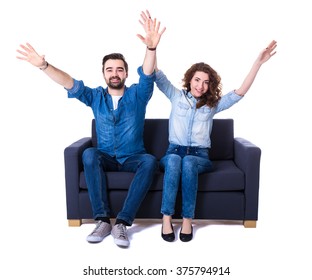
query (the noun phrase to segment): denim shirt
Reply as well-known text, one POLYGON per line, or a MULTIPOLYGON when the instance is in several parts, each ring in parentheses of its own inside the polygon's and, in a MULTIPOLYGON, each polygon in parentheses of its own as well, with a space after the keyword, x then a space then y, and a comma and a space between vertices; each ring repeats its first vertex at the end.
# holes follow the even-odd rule
POLYGON ((74 79, 74 85, 72 89, 68 90, 68 98, 76 98, 88 106, 92 108, 95 120, 97 135, 98 150, 113 156, 122 164, 130 155, 145 153, 143 138, 144 122, 147 104, 153 93, 155 77, 155 73, 148 75, 144 75, 142 67, 138 67, 139 83, 126 87, 123 95, 118 104, 118 108, 114 111, 112 98, 106 89, 100 86, 96 88, 90 88, 84 85, 83 81, 78 81, 74 79))
POLYGON ((212 128, 213 120, 214 115, 229 108, 241 99, 243 97, 238 95, 233 91, 223 96, 215 107, 211 108, 205 105, 197 109, 196 106, 197 100, 193 97, 191 93, 184 90, 180 90, 173 86, 162 71, 160 70, 156 72, 156 84, 160 91, 162 91, 169 99, 171 101, 172 107, 169 120, 169 143, 184 146, 194 146, 204 148, 211 148, 211 143, 210 136, 212 128))

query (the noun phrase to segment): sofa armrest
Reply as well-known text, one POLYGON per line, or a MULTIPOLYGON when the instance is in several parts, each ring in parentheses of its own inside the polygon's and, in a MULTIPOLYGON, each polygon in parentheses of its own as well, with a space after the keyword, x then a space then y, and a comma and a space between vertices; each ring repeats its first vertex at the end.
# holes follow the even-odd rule
POLYGON ((77 141, 66 147, 64 151, 65 171, 66 198, 67 212, 67 219, 79 219, 79 185, 80 173, 83 169, 82 156, 83 151, 88 148, 92 146, 91 137, 86 137, 77 141))
POLYGON ((259 189, 260 169, 260 165, 261 149, 247 140, 242 138, 234 138, 234 161, 239 168, 244 172, 245 176, 245 220, 258 220, 258 211, 259 189))

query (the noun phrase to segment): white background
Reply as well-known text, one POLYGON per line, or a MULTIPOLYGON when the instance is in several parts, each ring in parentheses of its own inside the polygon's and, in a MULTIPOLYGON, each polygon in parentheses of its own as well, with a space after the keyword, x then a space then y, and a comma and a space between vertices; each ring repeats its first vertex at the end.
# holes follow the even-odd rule
MULTIPOLYGON (((311 234, 311 179, 310 95, 311 55, 312 44, 310 28, 312 24, 309 1, 236 0, 148 1, 139 0, 99 1, 65 0, 37 1, 10 0, 0 2, 1 49, 0 56, 1 86, 1 149, 0 240, 2 265, 0 271, 0 279, 104 279, 105 276, 83 276, 82 270, 89 266, 119 268, 123 267, 166 268, 174 270, 178 266, 230 266, 232 273, 219 279, 307 279, 310 274, 311 234), (64 89, 51 81, 39 70, 27 63, 16 59, 18 44, 31 43, 40 54, 45 54, 47 61, 86 83, 89 87, 105 86, 101 71, 101 62, 104 55, 113 52, 122 52, 130 66, 127 86, 138 81, 136 70, 143 60, 145 47, 135 35, 144 32, 138 21, 141 10, 147 9, 167 27, 157 51, 159 66, 173 83, 180 87, 184 72, 194 62, 205 61, 218 71, 222 78, 224 93, 240 85, 260 51, 274 39, 278 42, 277 54, 262 67, 254 84, 244 99, 232 108, 219 114, 219 118, 234 118, 236 135, 247 139, 262 148, 259 217, 257 229, 245 229, 234 224, 198 223, 194 240, 186 245, 178 241, 165 245, 160 236, 160 221, 135 225, 129 231, 131 245, 129 249, 123 250, 114 245, 111 236, 98 245, 89 245, 84 238, 93 228, 92 223, 71 229, 67 225, 66 214, 63 149, 81 137, 90 136, 91 110, 76 100, 68 99, 64 89)), ((167 118, 170 111, 169 101, 156 89, 147 109, 147 118, 167 118)), ((167 279, 186 279, 171 272, 167 279)), ((210 276, 192 276, 196 279, 205 279, 210 276)), ((106 277, 105 279, 121 279, 119 277, 106 277)))

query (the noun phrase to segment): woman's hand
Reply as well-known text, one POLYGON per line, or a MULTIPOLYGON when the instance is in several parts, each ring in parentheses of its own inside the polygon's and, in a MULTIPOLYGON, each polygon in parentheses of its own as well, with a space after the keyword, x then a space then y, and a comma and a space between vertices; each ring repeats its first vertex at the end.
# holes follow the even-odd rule
POLYGON ((145 37, 139 34, 137 35, 145 45, 149 48, 156 48, 159 42, 162 35, 165 31, 166 30, 165 26, 160 32, 160 23, 156 18, 152 19, 150 14, 148 10, 147 9, 146 14, 143 10, 141 13, 141 20, 139 20, 140 23, 143 27, 146 33, 145 37))

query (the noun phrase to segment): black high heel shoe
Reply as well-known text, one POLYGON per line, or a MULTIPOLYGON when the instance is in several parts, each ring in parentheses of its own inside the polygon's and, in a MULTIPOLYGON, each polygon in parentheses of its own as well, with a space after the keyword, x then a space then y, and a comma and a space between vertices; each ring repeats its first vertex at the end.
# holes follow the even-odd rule
POLYGON ((168 234, 164 234, 163 231, 163 226, 161 230, 161 235, 164 240, 168 242, 173 242, 175 239, 175 235, 172 224, 171 223, 172 232, 168 234))
POLYGON ((193 236, 193 226, 191 226, 191 232, 190 234, 186 234, 181 232, 182 231, 182 227, 179 235, 180 240, 183 242, 188 242, 192 240, 193 236))

